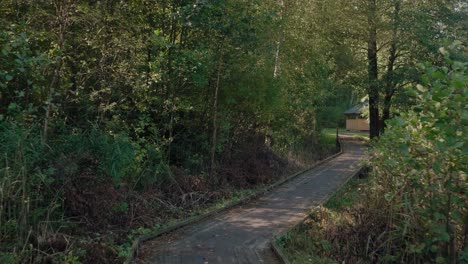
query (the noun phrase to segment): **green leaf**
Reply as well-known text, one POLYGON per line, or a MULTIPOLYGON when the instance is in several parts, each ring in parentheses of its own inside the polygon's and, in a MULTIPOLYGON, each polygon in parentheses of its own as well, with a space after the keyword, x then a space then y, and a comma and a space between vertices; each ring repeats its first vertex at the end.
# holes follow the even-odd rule
POLYGON ((447 48, 442 47, 440 49, 439 47, 439 52, 443 55, 448 56, 449 54, 449 52, 445 49, 447 48))
POLYGON ((423 75, 421 78, 423 83, 425 84, 429 84, 430 82, 429 77, 427 75, 423 75))
POLYGON ((465 85, 465 83, 461 80, 456 80, 458 79, 454 80, 453 80, 451 84, 454 88, 459 89, 463 88, 465 85))
POLYGON ((329 241, 325 240, 322 240, 321 243, 323 250, 328 251, 330 251, 332 249, 332 245, 329 241))
POLYGON ((10 103, 8 107, 8 110, 15 110, 17 108, 17 104, 15 103, 10 103))
POLYGON ((423 92, 423 93, 427 91, 427 90, 428 89, 423 86, 419 84, 418 83, 416 87, 418 91, 423 92))
POLYGON ((437 79, 441 80, 439 79, 444 79, 445 77, 445 75, 441 72, 437 71, 433 73, 432 76, 433 78, 437 79))
POLYGON ((389 202, 394 198, 393 194, 389 193, 388 193, 384 195, 385 200, 388 202, 389 202))
POLYGON ((13 76, 7 74, 5 77, 5 78, 7 81, 11 81, 13 78, 13 76))
POLYGON ((435 172, 438 173, 442 173, 442 169, 441 169, 439 164, 435 163, 436 164, 432 164, 434 165, 432 166, 435 172))
POLYGON ((410 247, 410 252, 416 253, 420 253, 424 250, 425 246, 425 244, 423 243, 419 244, 411 244, 410 247))
POLYGON ((407 144, 403 143, 402 145, 401 143, 399 147, 400 153, 405 154, 407 154, 409 149, 409 146, 407 144))

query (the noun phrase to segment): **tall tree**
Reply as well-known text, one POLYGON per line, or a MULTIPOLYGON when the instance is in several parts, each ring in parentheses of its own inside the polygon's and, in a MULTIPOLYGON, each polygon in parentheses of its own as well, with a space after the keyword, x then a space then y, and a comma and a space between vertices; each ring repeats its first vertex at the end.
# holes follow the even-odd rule
POLYGON ((367 44, 368 76, 368 85, 369 111, 370 135, 371 139, 379 136, 379 125, 380 121, 379 116, 379 94, 378 71, 378 61, 377 38, 377 9, 376 0, 367 0, 367 12, 368 34, 367 44))

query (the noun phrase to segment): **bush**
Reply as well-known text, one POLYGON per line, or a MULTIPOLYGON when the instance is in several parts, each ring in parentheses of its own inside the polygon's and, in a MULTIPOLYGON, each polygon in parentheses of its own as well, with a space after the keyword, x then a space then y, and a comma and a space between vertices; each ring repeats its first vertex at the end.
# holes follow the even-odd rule
POLYGON ((416 87, 412 94, 418 98, 418 104, 410 111, 389 122, 386 132, 374 146, 371 162, 374 165, 372 191, 376 205, 384 210, 383 214, 387 216, 386 240, 381 247, 384 259, 396 262, 422 263, 429 260, 439 263, 455 263, 457 258, 461 262, 467 258, 467 229, 468 209, 467 205, 468 191, 467 185, 466 128, 468 124, 467 99, 466 63, 451 60, 447 50, 441 49, 448 66, 440 67, 421 65, 425 72, 422 76, 423 84, 416 87))
POLYGON ((104 133, 96 128, 92 128, 90 131, 80 132, 82 131, 77 131, 59 136, 58 139, 53 142, 54 146, 54 151, 61 152, 62 155, 80 157, 88 156, 96 158, 98 161, 98 173, 110 176, 116 181, 127 175, 135 160, 135 148, 128 137, 124 135, 120 135, 112 136, 104 133))

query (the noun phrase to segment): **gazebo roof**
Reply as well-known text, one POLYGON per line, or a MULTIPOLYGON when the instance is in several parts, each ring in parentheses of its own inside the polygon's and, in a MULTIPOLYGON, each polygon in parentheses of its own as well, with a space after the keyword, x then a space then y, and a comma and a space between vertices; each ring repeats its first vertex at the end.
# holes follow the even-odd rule
POLYGON ((344 112, 345 115, 357 114, 361 114, 360 108, 362 107, 354 106, 356 107, 353 107, 349 109, 344 112))
POLYGON ((367 101, 365 102, 350 108, 343 113, 346 115, 360 115, 362 113, 361 110, 362 109, 368 106, 368 102, 367 101))

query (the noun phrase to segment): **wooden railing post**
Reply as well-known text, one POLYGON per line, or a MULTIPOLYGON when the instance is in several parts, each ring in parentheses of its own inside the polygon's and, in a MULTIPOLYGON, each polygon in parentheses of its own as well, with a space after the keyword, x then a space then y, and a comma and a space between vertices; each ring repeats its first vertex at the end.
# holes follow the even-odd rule
POLYGON ((336 147, 339 151, 340 149, 341 145, 340 147, 339 134, 339 129, 337 126, 336 131, 336 147))

